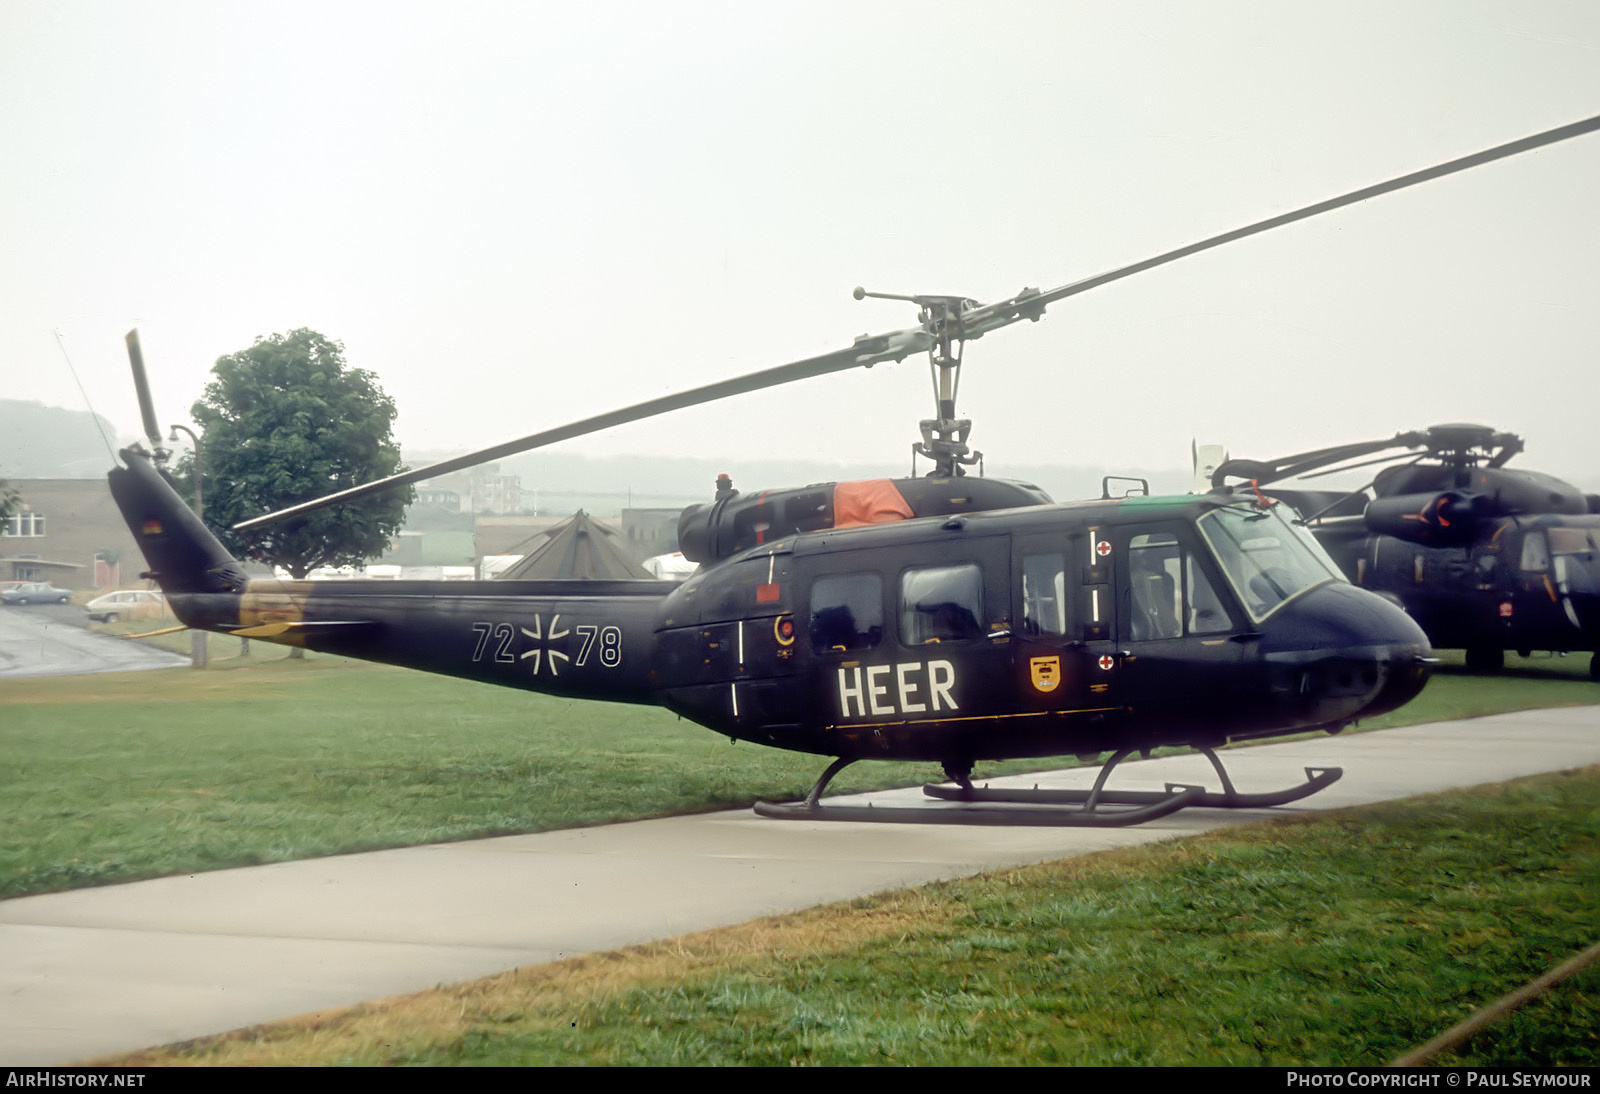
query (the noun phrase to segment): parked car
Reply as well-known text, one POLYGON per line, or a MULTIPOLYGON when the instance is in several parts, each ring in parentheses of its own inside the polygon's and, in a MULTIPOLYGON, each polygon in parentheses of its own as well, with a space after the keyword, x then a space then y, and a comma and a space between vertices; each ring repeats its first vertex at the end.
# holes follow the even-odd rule
POLYGON ((114 623, 120 620, 162 619, 169 614, 165 599, 159 592, 144 590, 124 590, 106 594, 92 600, 84 606, 90 620, 96 622, 114 623))
POLYGON ((58 588, 48 583, 31 582, 19 584, 0 593, 0 600, 7 604, 20 604, 62 602, 70 600, 72 594, 70 590, 58 588))

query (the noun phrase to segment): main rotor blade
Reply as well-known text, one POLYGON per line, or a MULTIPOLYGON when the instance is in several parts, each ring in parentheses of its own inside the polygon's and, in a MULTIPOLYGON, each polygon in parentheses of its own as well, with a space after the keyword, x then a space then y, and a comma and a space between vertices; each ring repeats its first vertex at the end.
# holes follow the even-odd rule
POLYGON ((1091 277, 1045 292, 1027 289, 1012 298, 966 311, 961 315, 962 335, 969 340, 1023 319, 1038 320, 1048 304, 1175 261, 1241 239, 1376 197, 1599 130, 1600 116, 1595 116, 1350 192, 1091 277))
MULTIPOLYGON (((1371 459, 1301 475, 1300 477, 1307 480, 1340 474, 1353 470, 1382 463, 1395 462, 1413 454, 1407 452, 1393 452, 1371 459)), ((1422 458, 1417 455, 1414 459, 1422 458)))
MULTIPOLYGON (((405 485, 632 421, 810 377, 891 360, 896 361, 932 346, 932 336, 920 327, 861 338, 850 348, 653 400, 330 495, 236 524, 235 531, 244 531, 397 486, 405 485)), ((961 336, 969 340, 1023 319, 1039 320, 1048 304, 1213 248, 1375 197, 1598 130, 1599 115, 1313 204, 1046 292, 1028 289, 1008 299, 961 312, 961 336)), ((1377 450, 1376 445, 1341 459, 1377 450)), ((1254 464, 1264 474, 1270 465, 1254 464)))
POLYGON ((1403 433, 1387 439, 1353 443, 1300 453, 1265 461, 1237 458, 1226 461, 1216 468, 1212 477, 1212 488, 1222 488, 1229 477, 1247 480, 1263 485, 1283 479, 1299 477, 1312 471, 1393 448, 1413 448, 1426 444, 1425 436, 1420 433, 1403 433))
POLYGON ((922 328, 910 328, 881 335, 860 337, 849 348, 662 397, 589 418, 316 499, 236 524, 233 530, 242 532, 395 487, 415 483, 498 459, 637 420, 791 382, 886 361, 899 361, 910 354, 927 351, 933 340, 922 328))

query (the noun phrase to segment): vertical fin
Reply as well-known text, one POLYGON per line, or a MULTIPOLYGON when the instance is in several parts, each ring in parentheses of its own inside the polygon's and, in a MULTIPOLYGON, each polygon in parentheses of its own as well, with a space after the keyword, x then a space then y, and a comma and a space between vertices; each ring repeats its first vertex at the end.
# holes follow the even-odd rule
POLYGON ((112 495, 160 587, 166 594, 205 593, 241 593, 249 580, 240 565, 178 495, 167 478, 155 466, 150 456, 139 448, 129 448, 119 453, 127 467, 114 469, 107 475, 112 495))

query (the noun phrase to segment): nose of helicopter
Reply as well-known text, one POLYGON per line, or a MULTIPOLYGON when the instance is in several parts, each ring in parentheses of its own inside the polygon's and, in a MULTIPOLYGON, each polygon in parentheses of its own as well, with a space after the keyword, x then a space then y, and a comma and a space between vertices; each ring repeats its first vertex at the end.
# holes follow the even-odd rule
POLYGON ((1271 673, 1272 686, 1282 700, 1316 725, 1335 725, 1395 710, 1419 694, 1427 680, 1432 651, 1424 632, 1400 607, 1370 592, 1342 582, 1330 582, 1308 591, 1286 604, 1263 624, 1261 651, 1271 673))

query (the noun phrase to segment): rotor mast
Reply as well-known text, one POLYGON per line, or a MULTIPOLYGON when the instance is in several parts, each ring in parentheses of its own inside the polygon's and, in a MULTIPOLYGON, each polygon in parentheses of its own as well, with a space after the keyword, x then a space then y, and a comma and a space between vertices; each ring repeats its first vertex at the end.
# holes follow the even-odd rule
POLYGON ((916 454, 931 459, 935 466, 929 477, 944 478, 966 475, 966 466, 981 465, 983 454, 970 448, 966 442, 971 430, 971 419, 956 418, 956 402, 966 333, 963 314, 979 306, 975 300, 953 295, 906 295, 870 292, 858 286, 853 293, 854 299, 875 298, 913 302, 919 306, 919 321, 931 340, 927 348, 936 417, 919 421, 922 441, 913 443, 913 467, 916 454))

